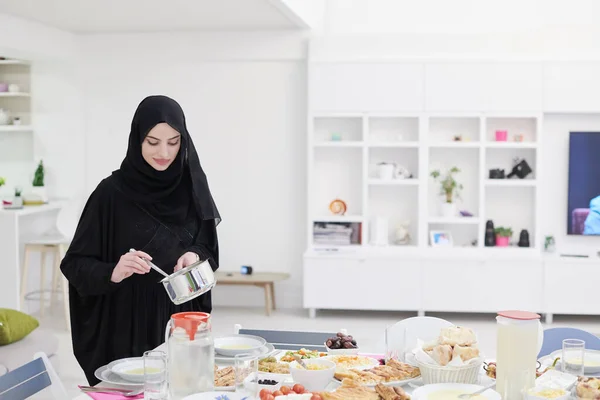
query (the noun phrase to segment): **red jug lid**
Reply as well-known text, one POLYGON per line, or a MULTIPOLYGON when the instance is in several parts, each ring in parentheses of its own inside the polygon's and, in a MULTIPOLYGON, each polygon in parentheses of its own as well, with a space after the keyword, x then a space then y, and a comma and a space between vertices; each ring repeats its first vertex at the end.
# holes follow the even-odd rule
POLYGON ((172 315, 173 325, 174 323, 174 328, 183 328, 187 333, 190 339, 190 340, 194 340, 197 331, 200 324, 208 322, 210 318, 210 314, 202 312, 180 312, 172 315))
POLYGON ((532 320, 539 319, 542 317, 541 316, 535 313, 525 311, 513 310, 509 310, 507 311, 502 311, 498 313, 499 316, 511 319, 518 320, 532 320))

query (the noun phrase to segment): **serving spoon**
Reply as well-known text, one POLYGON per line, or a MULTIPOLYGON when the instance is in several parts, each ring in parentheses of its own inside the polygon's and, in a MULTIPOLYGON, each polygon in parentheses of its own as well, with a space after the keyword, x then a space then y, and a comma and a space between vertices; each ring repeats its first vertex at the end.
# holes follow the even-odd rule
MULTIPOLYGON (((148 260, 144 258, 143 259, 151 268, 165 277, 169 278, 169 275, 149 260, 148 260)), ((131 253, 136 251, 136 250, 132 248, 128 251, 131 253)))

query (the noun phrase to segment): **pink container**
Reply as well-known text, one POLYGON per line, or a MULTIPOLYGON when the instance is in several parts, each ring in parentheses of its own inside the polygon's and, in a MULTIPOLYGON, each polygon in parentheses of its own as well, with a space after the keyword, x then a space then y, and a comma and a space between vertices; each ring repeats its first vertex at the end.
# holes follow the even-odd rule
POLYGON ((3 82, 0 82, 0 92, 7 92, 8 90, 8 84, 3 82))
POLYGON ((507 247, 509 244, 509 237, 506 237, 496 236, 496 246, 501 247, 507 247))
POLYGON ((495 140, 500 142, 504 142, 507 141, 508 134, 506 130, 496 130, 495 133, 495 140))

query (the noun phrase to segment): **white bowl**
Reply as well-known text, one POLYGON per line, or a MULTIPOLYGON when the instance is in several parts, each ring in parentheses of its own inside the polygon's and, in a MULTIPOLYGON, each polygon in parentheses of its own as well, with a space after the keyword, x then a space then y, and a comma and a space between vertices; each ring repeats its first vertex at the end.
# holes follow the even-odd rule
POLYGON ((563 389, 558 389, 563 391, 564 393, 565 394, 558 397, 549 398, 551 397, 545 397, 537 395, 539 393, 544 390, 549 390, 546 388, 538 388, 540 387, 536 388, 530 389, 527 395, 527 400, 568 400, 572 397, 570 397, 570 392, 567 391, 563 389))
MULTIPOLYGON (((450 392, 447 394, 451 396, 458 391, 459 394, 466 393, 472 393, 483 388, 482 386, 469 384, 445 383, 439 384, 425 385, 415 390, 411 396, 412 400, 428 400, 429 395, 436 394, 443 392, 450 392)), ((489 400, 501 400, 500 394, 492 389, 489 389, 480 395, 489 400)))
MULTIPOLYGON (((273 391, 279 390, 283 383, 283 379, 277 379, 272 377, 266 376, 261 373, 259 373, 258 377, 258 381, 267 379, 270 380, 274 380, 278 383, 274 384, 276 385, 257 384, 258 392, 263 389, 267 389, 273 391)), ((254 376, 250 375, 244 380, 244 386, 247 388, 251 388, 251 382, 254 376)), ((286 377, 290 377, 286 375, 286 377)))
POLYGON ((246 335, 234 335, 230 336, 217 338, 214 341, 214 347, 216 352, 224 356, 234 357, 239 354, 252 353, 256 352, 266 345, 266 340, 258 336, 246 335))
POLYGON ((324 391, 331 381, 332 381, 336 367, 336 364, 332 361, 321 358, 316 359, 309 359, 303 360, 306 365, 319 365, 327 368, 326 369, 316 370, 307 370, 302 367, 295 361, 290 364, 290 371, 294 382, 303 385, 307 391, 311 392, 320 391, 324 391))
MULTIPOLYGON (((107 368, 113 373, 128 381, 133 382, 140 383, 144 383, 144 363, 143 358, 127 358, 114 361, 112 363, 108 364, 107 368)), ((159 375, 160 371, 156 373, 150 375, 159 375)))
POLYGON ((345 349, 347 348, 333 349, 328 348, 326 342, 324 344, 328 354, 331 355, 355 355, 359 353, 359 348, 345 349))

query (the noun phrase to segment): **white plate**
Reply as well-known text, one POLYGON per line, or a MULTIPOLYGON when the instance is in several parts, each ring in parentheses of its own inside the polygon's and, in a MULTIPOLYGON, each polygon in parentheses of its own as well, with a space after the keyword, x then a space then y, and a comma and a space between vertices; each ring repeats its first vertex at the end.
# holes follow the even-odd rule
MULTIPOLYGON (((144 362, 143 358, 139 357, 135 357, 133 358, 127 358, 116 360, 108 364, 107 367, 112 373, 118 375, 123 379, 127 381, 139 383, 143 384, 144 380, 144 362), (132 370, 138 370, 142 372, 139 374, 133 374, 128 371, 132 370)), ((160 374, 159 371, 156 375, 160 374)))
POLYGON ((244 395, 239 393, 231 392, 215 391, 213 392, 209 392, 194 394, 186 397, 182 400, 252 400, 255 399, 251 396, 244 395))
MULTIPOLYGON (((364 370, 372 368, 376 366, 381 365, 379 361, 380 360, 378 360, 374 358, 364 356, 356 355, 360 357, 367 359, 371 363, 367 365, 354 366, 346 369, 363 370, 364 370)), ((345 357, 346 355, 333 355, 331 356, 326 356, 322 358, 325 359, 335 362, 336 359, 340 357, 345 357)), ((355 356, 355 355, 347 355, 348 357, 350 357, 355 356)))
MULTIPOLYGON (((584 374, 596 374, 600 373, 600 351, 588 349, 585 349, 584 360, 584 374)), ((557 350, 549 355, 552 361, 557 358, 562 358, 562 350, 557 350)), ((557 364, 557 366, 561 363, 561 359, 557 364)))
MULTIPOLYGON (((421 379, 420 375, 419 377, 411 378, 403 380, 398 381, 382 382, 380 383, 386 386, 404 386, 410 383, 419 379, 421 379)), ((361 385, 363 386, 373 388, 378 384, 367 384, 365 385, 361 385)), ((340 385, 341 383, 342 382, 335 378, 332 380, 340 385)))
MULTIPOLYGON (((259 350, 251 354, 254 354, 261 359, 273 355, 276 351, 273 345, 269 343, 267 344, 259 349, 259 350)), ((215 354, 215 362, 228 363, 233 363, 235 359, 234 357, 219 355, 221 354, 215 354)))
MULTIPOLYGON (((443 391, 452 391, 461 390, 460 394, 465 393, 471 393, 483 389, 483 386, 466 384, 443 383, 445 384, 434 384, 421 387, 415 390, 411 396, 412 399, 417 400, 429 400, 431 394, 443 391)), ((490 389, 480 395, 487 399, 494 400, 501 400, 500 394, 492 389, 490 389)))
POLYGON ((217 338, 214 339, 214 346, 216 353, 217 353, 223 356, 233 357, 239 354, 252 353, 262 348, 266 345, 266 340, 262 337, 250 335, 242 335, 234 335, 217 338))
POLYGON ((102 366, 96 370, 94 374, 96 378, 106 383, 113 385, 118 385, 125 386, 129 388, 133 387, 142 388, 143 384, 128 381, 113 373, 109 370, 107 366, 102 366))

